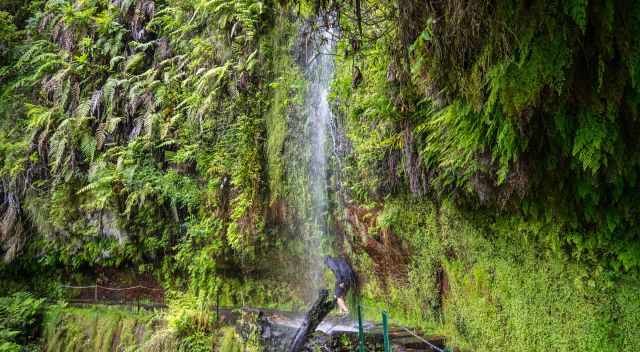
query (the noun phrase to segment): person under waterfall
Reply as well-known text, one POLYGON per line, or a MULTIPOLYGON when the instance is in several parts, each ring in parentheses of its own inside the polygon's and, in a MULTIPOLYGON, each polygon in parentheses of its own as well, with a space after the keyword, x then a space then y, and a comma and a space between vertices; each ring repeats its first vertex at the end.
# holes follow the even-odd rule
POLYGON ((345 298, 349 290, 355 289, 357 284, 357 277, 351 266, 344 257, 337 257, 325 256, 324 261, 325 265, 329 267, 334 274, 336 279, 334 295, 341 314, 348 314, 349 310, 345 302, 345 298))

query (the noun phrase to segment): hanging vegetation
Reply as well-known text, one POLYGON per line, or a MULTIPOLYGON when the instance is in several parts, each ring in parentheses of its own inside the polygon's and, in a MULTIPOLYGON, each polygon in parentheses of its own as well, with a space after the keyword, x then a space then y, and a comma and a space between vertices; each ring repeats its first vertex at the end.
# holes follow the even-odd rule
MULTIPOLYGON (((217 297, 230 305, 261 304, 300 305, 302 286, 315 286, 321 275, 308 275, 310 253, 339 252, 349 257, 362 277, 361 299, 383 306, 412 325, 442 332, 468 350, 512 349, 522 351, 550 349, 637 350, 637 293, 640 264, 639 206, 640 151, 635 136, 640 127, 640 2, 629 0, 433 1, 391 0, 0 0, 0 281, 0 295, 29 290, 59 299, 59 281, 94 282, 105 272, 151 277, 161 287, 184 294, 190 310, 200 310, 217 297), (318 106, 307 101, 317 55, 330 55, 332 81, 328 99, 325 153, 317 153, 305 132, 316 127, 306 116, 318 106), (323 202, 315 210, 309 184, 315 182, 323 202), (313 230, 325 236, 312 247, 302 239, 313 230)), ((208 325, 194 341, 210 347, 215 328, 208 325)), ((11 344, 24 343, 22 335, 3 336, 11 344)), ((226 341, 234 350, 237 337, 229 332, 226 341)))

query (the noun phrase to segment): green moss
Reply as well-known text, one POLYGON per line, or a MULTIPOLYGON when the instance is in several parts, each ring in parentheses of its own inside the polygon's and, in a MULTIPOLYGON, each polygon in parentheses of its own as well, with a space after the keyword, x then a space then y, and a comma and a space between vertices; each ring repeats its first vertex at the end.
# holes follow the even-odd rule
POLYGON ((146 341, 154 332, 150 330, 150 323, 154 318, 154 314, 149 312, 140 312, 136 313, 118 308, 103 307, 87 308, 78 308, 59 306, 53 306, 45 313, 44 330, 44 343, 46 351, 57 352, 91 351, 140 350, 146 341))
MULTIPOLYGON (((430 333, 442 334, 448 337, 448 343, 466 350, 481 351, 509 350, 514 351, 537 351, 550 349, 562 351, 591 351, 618 350, 631 351, 640 348, 632 325, 640 318, 640 305, 637 292, 640 288, 640 280, 634 275, 621 275, 606 269, 573 262, 542 245, 537 239, 549 237, 557 228, 536 224, 513 217, 503 217, 491 222, 477 213, 472 217, 445 203, 437 213, 430 203, 394 199, 388 200, 381 216, 386 226, 410 244, 412 253, 407 283, 395 282, 384 291, 372 274, 363 291, 365 304, 389 310, 392 320, 421 328, 430 333), (436 271, 441 265, 448 279, 448 289, 439 307, 440 299, 436 271)), ((371 319, 379 320, 378 312, 368 314, 371 319)), ((360 270, 367 272, 367 268, 359 265, 360 270)))
POLYGON ((222 337, 220 339, 220 352, 242 352, 243 350, 242 341, 236 333, 235 329, 231 328, 226 328, 228 329, 223 329, 222 333, 222 337))
POLYGON ((119 308, 107 307, 75 308, 56 305, 51 307, 46 314, 43 341, 45 351, 58 352, 93 351, 121 351, 170 352, 213 351, 215 346, 227 346, 231 343, 238 348, 247 345, 237 338, 232 327, 219 330, 214 324, 213 316, 208 307, 201 307, 185 296, 179 300, 173 300, 168 310, 162 313, 147 311, 135 312, 119 308), (222 334, 228 335, 230 330, 234 340, 229 341, 222 337, 218 343, 218 336, 222 334))
POLYGON ((287 168, 287 151, 285 143, 289 135, 291 127, 289 123, 296 106, 300 105, 303 91, 304 84, 299 67, 295 64, 290 54, 294 48, 298 24, 288 16, 282 14, 278 16, 275 28, 272 33, 268 43, 273 67, 272 72, 274 79, 269 85, 272 97, 269 111, 266 118, 267 142, 267 155, 269 186, 271 201, 281 200, 286 197, 287 181, 284 174, 287 168))
MULTIPOLYGON (((399 28, 392 26, 386 36, 363 44, 359 51, 352 53, 349 38, 340 42, 336 80, 333 93, 354 151, 344 170, 351 195, 363 203, 405 193, 408 184, 419 178, 422 187, 438 198, 455 199, 460 207, 490 209, 497 213, 525 213, 538 221, 556 222, 564 228, 560 237, 546 239, 572 248, 574 257, 629 270, 638 263, 635 226, 635 184, 638 172, 637 144, 632 136, 637 129, 638 93, 634 69, 640 42, 629 34, 638 27, 640 7, 631 1, 577 1, 500 1, 494 4, 475 2, 467 6, 429 2, 429 7, 438 18, 407 18, 398 20, 399 28), (415 42, 399 50, 397 40, 405 35, 405 29, 415 32, 415 42), (363 79, 357 88, 352 86, 351 73, 355 65, 361 70, 363 79), (418 169, 408 164, 412 152, 420 161, 418 169)), ((347 38, 354 35, 351 21, 345 18, 347 38)), ((380 30, 376 25, 365 25, 365 32, 380 30)))
POLYGON ((242 339, 233 327, 221 325, 215 322, 212 309, 197 302, 197 298, 189 295, 184 295, 171 301, 168 310, 161 312, 143 311, 135 312, 120 308, 95 306, 90 308, 78 308, 59 305, 52 306, 46 311, 43 339, 44 351, 52 352, 101 351, 188 352, 241 351, 260 352, 262 348, 254 324, 246 342, 242 339))

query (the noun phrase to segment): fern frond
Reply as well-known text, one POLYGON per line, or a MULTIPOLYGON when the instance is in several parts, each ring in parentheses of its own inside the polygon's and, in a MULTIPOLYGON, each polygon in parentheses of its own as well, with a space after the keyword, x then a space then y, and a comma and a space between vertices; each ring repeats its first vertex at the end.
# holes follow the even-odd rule
POLYGON ((133 71, 137 70, 141 63, 143 62, 145 55, 144 53, 137 53, 129 57, 124 67, 124 72, 130 73, 133 71))
POLYGON ((144 123, 142 118, 138 118, 134 119, 134 125, 129 135, 129 140, 133 140, 133 139, 137 138, 142 130, 143 124, 144 123))
POLYGON ((111 116, 106 122, 105 127, 105 131, 110 134, 114 133, 119 124, 123 119, 122 117, 117 117, 111 116))
POLYGON ((116 69, 119 64, 125 60, 125 57, 123 56, 116 56, 112 57, 109 63, 109 67, 112 71, 116 69))
POLYGON ((91 116, 99 116, 99 111, 100 103, 102 98, 103 90, 99 89, 92 93, 91 98, 89 102, 90 108, 90 112, 91 116))
POLYGON ((102 149, 103 146, 106 140, 107 135, 106 128, 106 124, 101 122, 96 130, 96 134, 95 138, 96 142, 96 149, 98 150, 102 149))
POLYGON ((49 159, 52 173, 57 173, 63 163, 63 159, 64 155, 67 145, 66 131, 61 131, 61 128, 59 127, 50 140, 49 145, 49 159))
POLYGON ((90 116, 91 103, 91 99, 84 99, 84 100, 80 102, 74 111, 74 115, 79 117, 83 117, 90 116))
POLYGON ((79 148, 81 152, 84 157, 88 162, 92 162, 95 156, 96 146, 97 148, 97 142, 95 138, 91 135, 87 133, 82 135, 80 142, 79 148))
POLYGON ((144 120, 144 130, 145 134, 147 137, 151 137, 154 127, 156 124, 159 118, 159 114, 155 113, 150 113, 145 115, 144 120))

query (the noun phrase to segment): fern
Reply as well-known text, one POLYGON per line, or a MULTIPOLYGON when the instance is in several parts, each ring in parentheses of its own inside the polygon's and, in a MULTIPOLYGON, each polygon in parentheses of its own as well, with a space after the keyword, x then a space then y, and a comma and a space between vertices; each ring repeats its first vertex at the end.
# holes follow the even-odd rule
POLYGON ((133 71, 137 70, 140 65, 143 61, 145 56, 144 53, 137 53, 128 58, 123 70, 125 72, 131 73, 133 71))
POLYGON ((575 22, 583 33, 586 31, 587 23, 587 9, 589 1, 587 0, 572 0, 565 3, 565 11, 575 22))
POLYGON ((82 134, 80 141, 79 148, 87 162, 91 163, 94 159, 97 146, 97 142, 96 138, 88 134, 82 134))
POLYGON ((51 166, 51 171, 55 174, 59 172, 65 162, 65 152, 67 148, 69 131, 65 128, 69 123, 69 119, 66 119, 59 125, 57 130, 53 135, 49 143, 49 158, 51 166))
POLYGON ((74 112, 74 115, 78 117, 86 117, 90 116, 91 104, 91 100, 89 99, 85 99, 79 103, 74 112))

